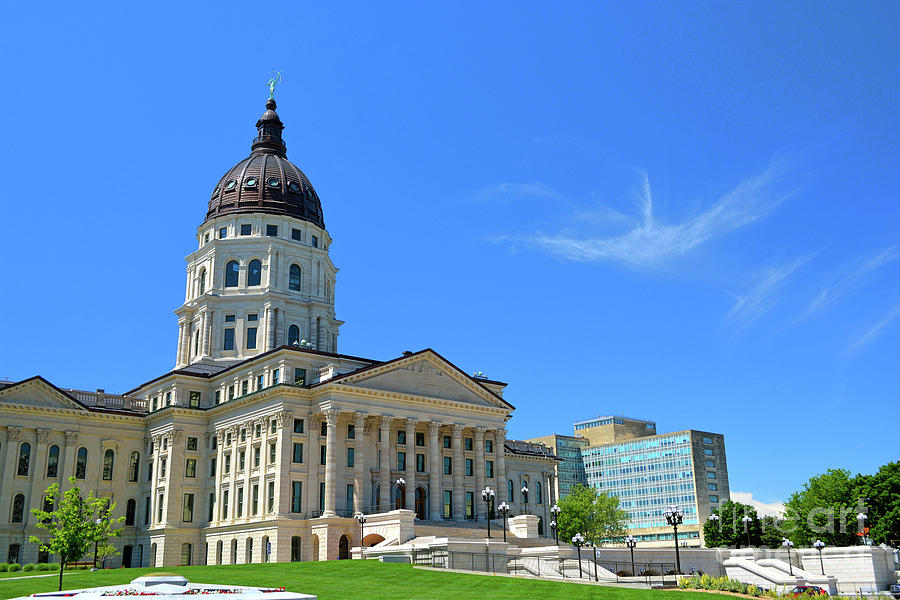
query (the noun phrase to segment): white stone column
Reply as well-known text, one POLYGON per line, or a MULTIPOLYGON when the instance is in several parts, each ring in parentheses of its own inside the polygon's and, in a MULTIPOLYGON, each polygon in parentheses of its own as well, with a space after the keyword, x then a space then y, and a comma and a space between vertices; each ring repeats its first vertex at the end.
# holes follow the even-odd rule
POLYGON ((476 489, 474 502, 475 506, 475 514, 477 519, 486 518, 485 503, 481 501, 481 491, 485 486, 485 463, 484 438, 484 428, 480 426, 475 428, 474 433, 474 450, 475 454, 474 465, 475 485, 476 489))
MULTIPOLYGON (((291 434, 293 430, 293 415, 291 411, 281 411, 276 414, 277 432, 274 436, 267 437, 266 443, 271 443, 273 437, 276 445, 275 482, 276 490, 273 511, 275 515, 282 516, 290 513, 291 505, 292 481, 290 475, 293 448, 291 434)), ((275 544, 273 539, 273 560, 275 555, 274 550, 275 544)), ((301 503, 305 500, 301 496, 301 503)), ((265 477, 261 477, 262 482, 265 477)))
POLYGON ((162 450, 162 435, 155 435, 152 440, 154 450, 152 457, 152 473, 150 491, 150 515, 149 522, 151 527, 160 525, 157 518, 158 512, 158 505, 159 469, 160 457, 162 450))
POLYGON ((237 500, 237 496, 236 492, 237 488, 238 454, 237 448, 239 439, 239 431, 240 427, 237 425, 232 425, 228 431, 231 435, 231 444, 229 448, 231 457, 231 468, 228 474, 229 478, 229 501, 228 514, 222 516, 227 520, 231 521, 236 514, 237 500))
POLYGON ((390 451, 391 441, 391 425, 393 417, 383 415, 381 418, 380 427, 381 442, 380 453, 381 468, 380 469, 380 512, 385 512, 391 510, 391 455, 390 451))
POLYGON ((309 417, 307 425, 308 445, 305 449, 304 456, 307 466, 307 480, 305 484, 307 488, 306 493, 307 500, 305 512, 310 512, 319 510, 319 503, 318 499, 319 491, 319 451, 320 444, 319 439, 322 417, 318 415, 313 415, 309 417))
POLYGON ((224 469, 223 458, 223 454, 225 438, 225 429, 220 429, 215 432, 217 448, 216 451, 216 470, 214 474, 214 489, 216 508, 213 517, 213 521, 219 522, 226 515, 220 515, 221 507, 221 493, 224 469))
POLYGON ((463 425, 459 424, 452 424, 452 449, 453 491, 452 493, 453 505, 452 509, 454 520, 461 521, 465 520, 464 497, 463 447, 462 446, 462 439, 463 425))
POLYGON ((271 306, 266 306, 265 311, 266 324, 267 328, 266 339, 266 350, 272 350, 275 346, 275 328, 276 326, 274 318, 274 310, 271 306))
MULTIPOLYGON (((32 453, 29 474, 31 478, 31 488, 29 496, 26 502, 26 507, 37 508, 43 508, 43 503, 41 483, 45 476, 47 451, 47 441, 51 430, 42 428, 36 429, 36 442, 35 447, 32 453)), ((31 516, 30 511, 24 516, 26 524, 31 516)))
POLYGON ((185 322, 180 318, 178 324, 179 328, 176 362, 176 367, 180 367, 185 364, 184 355, 184 348, 185 322))
POLYGON ((210 347, 212 323, 214 318, 215 312, 211 310, 207 310, 204 314, 202 341, 202 348, 201 352, 202 356, 210 356, 210 347))
POLYGON ((503 501, 509 501, 507 492, 508 488, 505 465, 505 439, 506 433, 505 429, 498 429, 494 431, 494 441, 496 460, 497 494, 497 505, 503 501))
MULTIPOLYGON (((3 474, 9 483, 13 481, 17 470, 17 463, 19 448, 19 443, 23 428, 18 426, 7 425, 7 441, 5 445, 5 458, 3 466, 3 474)), ((4 486, 3 492, 0 496, 0 514, 4 522, 9 518, 10 510, 10 506, 13 494, 7 491, 4 486)))
POLYGON ((355 443, 354 444, 354 510, 357 512, 363 512, 366 505, 365 498, 365 473, 367 469, 367 462, 365 437, 366 413, 358 412, 354 416, 355 443))
POLYGON ((405 499, 406 509, 415 511, 415 491, 416 483, 415 460, 415 433, 416 419, 409 418, 405 420, 406 440, 406 467, 405 478, 406 482, 405 499))
POLYGON ((428 423, 429 439, 429 500, 430 504, 429 513, 429 519, 438 521, 442 519, 442 504, 441 502, 443 490, 442 479, 440 433, 441 424, 437 422, 432 421, 428 423))
POLYGON ((63 461, 60 466, 61 471, 63 475, 60 482, 60 490, 65 491, 73 486, 69 483, 69 478, 74 476, 75 464, 77 457, 77 443, 79 435, 77 431, 65 431, 66 444, 65 442, 63 461))
POLYGON ((337 425, 339 412, 334 409, 325 410, 325 416, 327 427, 326 450, 325 489, 325 508, 322 516, 335 516, 336 499, 337 467, 338 460, 337 451, 337 440, 338 436, 337 425))

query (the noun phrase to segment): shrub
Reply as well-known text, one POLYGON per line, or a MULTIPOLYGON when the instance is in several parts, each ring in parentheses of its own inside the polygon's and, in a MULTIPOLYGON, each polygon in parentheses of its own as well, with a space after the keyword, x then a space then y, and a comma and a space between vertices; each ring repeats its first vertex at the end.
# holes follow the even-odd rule
POLYGON ((48 563, 47 568, 48 566, 47 570, 51 571, 55 571, 60 569, 60 567, 59 563, 48 563))
POLYGON ((631 571, 625 570, 621 570, 616 573, 618 577, 631 577, 632 575, 631 571))
POLYGON ((6 572, 8 568, 8 564, 6 563, 0 563, 0 572, 6 572))
POLYGON ((36 570, 39 571, 47 571, 48 569, 48 564, 46 563, 38 563, 36 566, 36 570))
POLYGON ((34 571, 35 569, 35 564, 33 563, 26 563, 22 568, 23 571, 34 571))
POLYGON ((762 591, 756 586, 752 584, 747 586, 746 593, 751 596, 755 597, 759 597, 762 595, 762 591))
POLYGON ((21 570, 22 566, 21 565, 16 563, 13 563, 8 565, 8 567, 7 571, 10 572, 16 572, 21 570))

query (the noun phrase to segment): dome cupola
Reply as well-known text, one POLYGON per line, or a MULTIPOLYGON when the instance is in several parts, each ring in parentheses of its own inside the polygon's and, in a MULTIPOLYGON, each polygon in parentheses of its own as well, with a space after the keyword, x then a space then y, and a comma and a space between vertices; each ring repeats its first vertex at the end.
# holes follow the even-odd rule
POLYGON ((258 133, 251 145, 251 154, 227 171, 216 185, 209 203, 206 220, 233 213, 264 213, 290 216, 308 221, 324 229, 324 220, 320 200, 306 175, 286 157, 286 147, 282 138, 284 126, 275 110, 277 106, 272 97, 266 103, 266 109, 256 124, 258 133))

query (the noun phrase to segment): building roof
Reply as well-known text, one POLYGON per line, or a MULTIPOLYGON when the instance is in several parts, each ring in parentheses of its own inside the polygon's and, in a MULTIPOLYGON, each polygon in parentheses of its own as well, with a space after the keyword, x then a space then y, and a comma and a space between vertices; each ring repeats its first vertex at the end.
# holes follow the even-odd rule
POLYGON ((504 446, 511 454, 544 458, 552 460, 561 460, 559 457, 552 453, 546 445, 519 440, 506 439, 504 446))
POLYGON ((256 124, 258 134, 252 143, 250 156, 242 160, 226 172, 216 185, 209 202, 206 220, 233 213, 264 213, 290 216, 308 221, 324 229, 324 219, 320 200, 306 175, 286 157, 286 147, 281 135, 284 126, 275 110, 276 102, 270 98, 266 104, 266 110, 256 124))

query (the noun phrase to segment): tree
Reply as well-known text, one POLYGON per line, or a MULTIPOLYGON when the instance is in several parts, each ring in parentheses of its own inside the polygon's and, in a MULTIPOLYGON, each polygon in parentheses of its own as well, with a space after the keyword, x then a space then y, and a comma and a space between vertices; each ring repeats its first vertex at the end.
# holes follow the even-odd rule
POLYGON ((760 542, 760 546, 771 548, 777 548, 781 546, 783 539, 783 521, 778 517, 766 515, 762 517, 760 542))
POLYGON ((567 542, 577 533, 581 533, 594 546, 606 541, 624 536, 629 515, 619 508, 619 497, 598 493, 596 488, 578 484, 572 488, 569 494, 557 502, 561 510, 558 520, 559 537, 567 542))
POLYGON ((108 520, 108 514, 115 508, 115 504, 109 504, 107 499, 95 497, 92 490, 86 499, 81 497, 81 489, 74 486, 76 479, 72 476, 69 480, 73 487, 62 493, 58 483, 52 484, 45 492, 47 510, 33 508, 31 512, 35 518, 35 526, 47 531, 49 538, 45 541, 34 535, 28 537, 30 541, 38 544, 41 551, 60 555, 59 589, 61 592, 63 573, 68 562, 82 557, 95 542, 100 540, 101 531, 106 531, 107 536, 120 534, 121 530, 111 532, 109 523, 121 522, 124 518, 108 520), (95 520, 106 516, 107 526, 98 526, 95 520))
POLYGON ((750 546, 762 546, 762 532, 761 521, 754 507, 727 499, 719 508, 712 511, 719 519, 708 519, 703 526, 703 532, 706 547, 719 547, 723 546, 734 547, 748 546, 748 533, 750 546), (746 531, 743 519, 746 515, 752 519, 748 522, 746 531))
POLYGON ((785 505, 785 518, 782 525, 785 537, 793 541, 796 546, 809 546, 815 539, 820 539, 830 546, 846 546, 858 544, 856 515, 864 509, 857 484, 846 469, 829 469, 825 473, 811 477, 802 489, 792 494, 785 505))
POLYGON ((867 518, 866 524, 870 527, 869 537, 876 543, 884 543, 896 545, 900 540, 900 501, 896 500, 900 497, 900 462, 893 462, 882 465, 874 475, 858 475, 854 480, 857 496, 864 499, 864 504, 866 508, 867 518))

